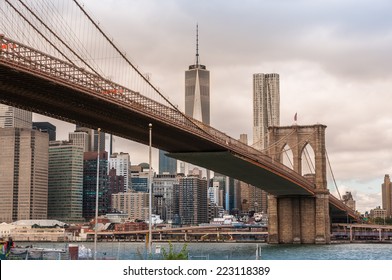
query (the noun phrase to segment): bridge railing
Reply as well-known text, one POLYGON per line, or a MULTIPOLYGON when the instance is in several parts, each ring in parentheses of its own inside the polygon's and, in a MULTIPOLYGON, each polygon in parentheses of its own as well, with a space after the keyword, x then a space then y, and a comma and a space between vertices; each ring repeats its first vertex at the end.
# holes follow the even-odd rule
POLYGON ((165 122, 173 124, 182 129, 187 130, 201 137, 218 144, 230 151, 232 151, 260 163, 274 171, 287 174, 286 176, 298 182, 310 191, 314 189, 314 185, 309 181, 293 170, 281 163, 273 160, 264 153, 241 142, 214 128, 185 115, 176 108, 169 107, 143 95, 90 72, 71 63, 59 59, 0 35, 0 41, 1 45, 0 54, 0 59, 7 62, 29 70, 52 79, 58 79, 66 83, 71 87, 78 88, 83 91, 88 90, 94 94, 106 98, 113 99, 126 105, 138 111, 142 114, 150 115, 156 119, 160 119, 165 122))

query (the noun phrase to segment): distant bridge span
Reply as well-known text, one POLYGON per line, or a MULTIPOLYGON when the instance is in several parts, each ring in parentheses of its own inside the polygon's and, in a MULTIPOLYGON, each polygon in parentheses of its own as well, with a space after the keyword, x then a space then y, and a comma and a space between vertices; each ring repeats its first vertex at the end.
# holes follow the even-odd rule
MULTIPOLYGON (((109 133, 144 144, 149 143, 148 124, 153 123, 153 135, 152 146, 167 151, 172 157, 204 167, 262 188, 269 193, 278 196, 315 196, 315 185, 305 178, 279 162, 273 160, 265 154, 242 143, 211 127, 186 116, 176 109, 161 104, 140 94, 69 63, 63 61, 0 35, 0 102, 62 120, 93 128, 100 128, 105 132, 109 133)), ((352 218, 357 218, 355 213, 335 197, 329 194, 331 213, 345 213, 352 218)))

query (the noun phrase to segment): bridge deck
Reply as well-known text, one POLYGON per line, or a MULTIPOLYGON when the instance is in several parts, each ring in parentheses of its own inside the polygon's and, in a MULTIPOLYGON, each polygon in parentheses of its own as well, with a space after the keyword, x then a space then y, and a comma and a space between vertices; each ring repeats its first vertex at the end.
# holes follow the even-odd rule
MULTIPOLYGON (((102 131, 141 143, 148 144, 148 124, 153 123, 153 146, 169 152, 172 156, 210 169, 265 189, 272 194, 281 195, 312 195, 314 191, 314 185, 298 174, 278 162, 274 162, 264 154, 240 142, 213 128, 186 117, 177 111, 139 94, 65 62, 1 36, 2 46, 0 50, 0 102, 73 123, 93 128, 101 127, 102 131), (114 94, 117 90, 127 92, 127 95, 114 94)), ((331 202, 338 210, 347 208, 342 202, 332 198, 331 202)))
POLYGON ((168 156, 200 166, 206 167, 206 168, 222 174, 230 174, 231 177, 235 178, 261 188, 271 194, 280 196, 289 194, 292 195, 310 195, 310 191, 294 184, 283 177, 254 162, 250 162, 241 156, 228 151, 222 152, 176 153, 169 153, 168 156))

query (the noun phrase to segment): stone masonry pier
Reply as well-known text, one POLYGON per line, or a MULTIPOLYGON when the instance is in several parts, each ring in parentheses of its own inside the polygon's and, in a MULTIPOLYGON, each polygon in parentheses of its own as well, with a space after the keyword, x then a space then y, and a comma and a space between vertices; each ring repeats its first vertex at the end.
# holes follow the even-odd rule
POLYGON ((268 242, 272 244, 286 243, 297 244, 330 244, 329 190, 327 188, 326 173, 325 130, 326 126, 322 125, 304 126, 299 126, 295 125, 288 127, 269 127, 269 143, 278 143, 272 145, 268 151, 269 155, 275 160, 282 162, 284 149, 290 148, 293 154, 293 168, 295 172, 302 174, 302 156, 305 148, 308 144, 312 147, 315 155, 315 175, 310 177, 315 183, 314 195, 310 196, 278 196, 268 195, 269 233, 269 238, 268 242))

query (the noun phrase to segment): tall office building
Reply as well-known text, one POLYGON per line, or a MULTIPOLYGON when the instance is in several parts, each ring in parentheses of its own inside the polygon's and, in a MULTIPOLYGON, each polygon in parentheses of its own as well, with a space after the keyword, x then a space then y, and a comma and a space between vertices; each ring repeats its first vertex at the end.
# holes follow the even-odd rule
MULTIPOLYGON (((258 73, 253 75, 253 147, 259 150, 267 149, 268 133, 268 126, 280 126, 280 90, 279 75, 275 73, 269 74, 258 73)), ((267 212, 267 194, 265 191, 261 191, 261 197, 262 204, 260 205, 256 200, 253 206, 255 211, 258 212, 262 211, 267 212)), ((255 189, 254 194, 259 193, 260 191, 255 189)))
POLYGON ((111 134, 105 134, 105 149, 103 149, 109 153, 109 155, 113 154, 113 148, 114 140, 115 140, 113 135, 111 134))
POLYGON ((254 74, 253 77, 253 147, 259 150, 267 149, 268 126, 280 126, 280 99, 279 78, 279 74, 254 74))
POLYGON ((47 219, 48 195, 48 134, 37 131, 30 128, 14 128, 0 128, 0 222, 5 222, 9 223, 17 220, 34 219, 47 219))
POLYGON ((390 177, 387 173, 384 177, 384 182, 382 185, 382 207, 385 211, 386 209, 386 216, 388 217, 392 217, 392 185, 390 177))
POLYGON ((199 55, 198 32, 198 28, 197 26, 196 37, 196 61, 194 65, 190 65, 188 70, 185 73, 185 114, 190 116, 200 121, 209 125, 210 123, 210 74, 205 65, 199 64, 199 55))
MULTIPOLYGON (((189 66, 188 70, 185 71, 185 114, 199 121, 209 125, 210 123, 210 72, 206 68, 206 66, 199 63, 199 52, 198 29, 197 25, 196 34, 196 55, 195 64, 189 66)), ((165 156, 163 151, 159 151, 159 173, 168 172, 172 174, 174 167, 174 160, 165 156), (170 171, 166 171, 166 166, 170 171)), ((175 164, 175 172, 177 172, 177 164, 175 164)))
POLYGON ((177 175, 177 160, 169 157, 165 155, 166 152, 162 150, 159 150, 159 173, 160 175, 165 174, 177 175))
MULTIPOLYGON (((237 184, 237 191, 240 197, 236 196, 237 209, 238 208, 244 213, 253 212, 260 212, 267 213, 267 193, 261 189, 244 182, 238 181, 237 184)), ((248 145, 248 139, 247 134, 241 134, 239 140, 243 143, 248 145)))
POLYGON ((183 224, 193 225, 208 222, 207 182, 205 179, 201 179, 200 176, 189 176, 187 177, 180 178, 179 185, 179 215, 183 224))
POLYGON ((48 171, 48 135, 32 129, 32 113, 21 109, 6 105, 0 103, 0 208, 0 222, 11 222, 23 219, 47 219, 47 214, 48 171))
POLYGON ((32 125, 33 129, 39 130, 39 131, 43 132, 48 133, 49 137, 49 141, 55 141, 56 139, 56 126, 48 122, 33 122, 32 125))
MULTIPOLYGON (((195 64, 189 66, 189 69, 185 73, 185 114, 197 120, 206 124, 210 125, 210 72, 207 70, 205 65, 200 64, 199 53, 199 48, 198 25, 196 28, 196 49, 195 64)), ((207 169, 207 180, 209 181, 210 174, 207 169)), ((192 169, 192 167, 188 167, 188 169, 192 169)))
POLYGON ((130 167, 131 166, 130 157, 128 153, 124 153, 120 152, 121 153, 115 153, 111 155, 110 154, 109 163, 109 169, 110 169, 114 168, 116 171, 116 175, 125 177, 124 178, 124 191, 131 188, 131 184, 130 167))
POLYGON ((112 208, 122 212, 128 214, 128 218, 132 220, 137 219, 148 220, 149 216, 149 194, 142 192, 135 192, 122 192, 116 194, 112 194, 112 208))
POLYGON ((349 207, 355 211, 356 209, 356 202, 353 197, 351 192, 346 191, 345 195, 342 196, 342 200, 344 204, 345 204, 349 207))
POLYGON ((222 206, 223 204, 221 200, 220 199, 220 195, 219 182, 213 181, 212 186, 209 186, 208 189, 208 197, 210 201, 210 203, 218 206, 222 206))
POLYGON ((226 176, 216 172, 215 171, 213 179, 212 177, 212 186, 218 188, 218 192, 217 190, 218 195, 217 202, 218 200, 218 205, 221 206, 228 212, 230 211, 229 206, 229 193, 228 180, 226 176))
POLYGON ((83 150, 83 152, 87 152, 91 150, 91 139, 89 134, 85 131, 76 131, 74 132, 70 132, 69 135, 69 141, 71 141, 73 145, 81 147, 83 150))
MULTIPOLYGON (((83 169, 83 216, 87 221, 95 217, 96 194, 97 174, 97 160, 98 152, 84 152, 83 169)), ((98 174, 99 178, 98 182, 99 184, 98 188, 99 194, 98 192, 99 199, 98 204, 98 214, 101 215, 111 212, 111 194, 109 188, 108 161, 107 152, 101 151, 99 154, 99 170, 98 174)))
POLYGON ((2 104, 0 104, 0 128, 11 128, 9 127, 18 128, 27 128, 31 129, 32 127, 32 113, 21 109, 6 105, 2 104))
POLYGON ((125 186, 125 183, 124 176, 120 175, 117 175, 116 169, 112 168, 109 171, 108 176, 109 174, 109 190, 111 194, 115 194, 121 192, 126 192, 127 190, 125 186))
MULTIPOLYGON (((133 190, 139 192, 149 192, 149 165, 146 163, 142 163, 138 165, 132 165, 131 168, 131 185, 133 190)), ((151 178, 152 177, 153 179, 154 175, 154 171, 152 170, 151 178)))
POLYGON ((99 151, 104 151, 111 152, 106 150, 106 134, 103 132, 98 133, 98 130, 93 130, 93 138, 92 147, 92 151, 98 151, 98 142, 99 144, 99 151), (99 135, 99 139, 98 141, 98 137, 99 135))
POLYGON ((251 185, 244 182, 239 182, 239 184, 241 191, 241 199, 240 204, 241 210, 243 213, 252 212, 260 212, 267 213, 267 193, 261 189, 257 187, 251 185))
POLYGON ((83 148, 67 141, 51 141, 49 148, 49 157, 48 202, 48 218, 63 221, 61 222, 72 223, 84 221, 82 213, 83 199, 83 148))
POLYGON ((178 200, 179 176, 170 174, 166 174, 162 175, 156 175, 153 180, 153 187, 154 203, 153 208, 155 214, 160 215, 161 219, 166 221, 173 219, 175 214, 178 214, 178 200))
MULTIPOLYGON (((89 147, 88 151, 98 151, 98 130, 90 129, 92 128, 83 127, 76 125, 75 133, 76 132, 86 132, 89 136, 89 147)), ((106 151, 106 137, 104 132, 100 132, 99 135, 99 148, 100 152, 102 151, 106 151)))

